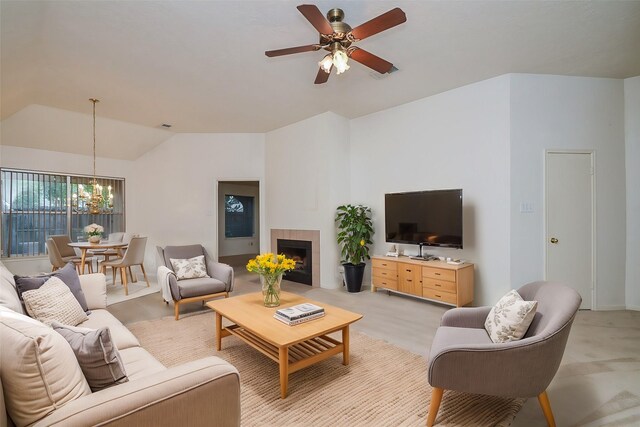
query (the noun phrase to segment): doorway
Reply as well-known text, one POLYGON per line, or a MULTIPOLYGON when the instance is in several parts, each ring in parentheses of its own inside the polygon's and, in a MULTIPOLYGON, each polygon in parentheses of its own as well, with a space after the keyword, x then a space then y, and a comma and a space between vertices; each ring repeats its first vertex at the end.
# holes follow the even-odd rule
POLYGON ((244 266, 249 259, 253 258, 259 253, 260 247, 260 195, 259 181, 218 181, 218 261, 234 266, 244 266))
POLYGON ((595 251, 594 230, 595 218, 594 153, 590 151, 547 151, 545 155, 545 276, 546 280, 563 282, 572 287, 582 295, 581 309, 592 309, 594 305, 595 285, 595 251))

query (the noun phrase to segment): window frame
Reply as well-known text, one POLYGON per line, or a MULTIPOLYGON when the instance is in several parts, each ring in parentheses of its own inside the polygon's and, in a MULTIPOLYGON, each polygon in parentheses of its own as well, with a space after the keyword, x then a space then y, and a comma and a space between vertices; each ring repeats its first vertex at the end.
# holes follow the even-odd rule
MULTIPOLYGON (((13 174, 11 180, 13 181, 14 175, 19 173, 64 178, 67 191, 65 203, 66 207, 61 213, 66 216, 65 234, 71 236, 73 225, 73 215, 80 215, 73 212, 72 200, 73 189, 72 184, 77 184, 79 180, 85 180, 88 185, 93 178, 93 175, 63 172, 7 167, 0 167, 0 202, 4 202, 4 197, 5 181, 3 177, 5 172, 13 174)), ((12 209, 5 212, 4 205, 0 207, 0 258, 8 260, 13 259, 32 259, 40 257, 47 257, 46 249, 38 250, 38 253, 11 253, 11 246, 12 242, 11 235, 12 230, 8 230, 9 234, 7 242, 8 248, 4 248, 5 238, 1 235, 4 228, 4 216, 8 215, 11 222, 11 214, 16 211, 12 209)), ((126 230, 126 178, 120 177, 100 175, 96 175, 97 182, 104 181, 121 181, 121 194, 122 192, 121 200, 122 212, 99 214, 85 214, 94 217, 104 215, 122 215, 122 231, 126 230)), ((37 207, 39 208, 30 210, 37 215, 45 215, 50 212, 37 207)), ((45 243, 49 230, 46 228, 37 228, 35 233, 45 233, 45 243)), ((44 182, 52 182, 45 180, 44 182)))

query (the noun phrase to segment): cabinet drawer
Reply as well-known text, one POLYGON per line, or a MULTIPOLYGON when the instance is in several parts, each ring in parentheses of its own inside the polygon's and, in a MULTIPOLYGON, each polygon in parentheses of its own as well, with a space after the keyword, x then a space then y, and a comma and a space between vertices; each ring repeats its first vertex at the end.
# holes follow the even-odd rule
POLYGON ((372 262, 372 267, 374 270, 377 269, 381 269, 388 270, 397 271, 397 262, 395 261, 389 261, 377 259, 373 259, 372 262))
POLYGON ((383 278, 375 276, 373 276, 372 280, 373 286, 387 289, 398 290, 398 283, 396 279, 394 278, 383 278))
POLYGON ((372 274, 374 277, 378 277, 384 279, 389 279, 396 280, 397 278, 397 274, 395 270, 388 270, 376 268, 372 269, 372 274))
POLYGON ((423 267, 422 272, 423 277, 442 280, 453 282, 457 281, 456 280, 456 272, 453 270, 442 269, 430 267, 423 267))
POLYGON ((427 278, 423 278, 423 286, 432 289, 436 291, 441 291, 445 292, 456 293, 457 287, 455 282, 450 282, 442 280, 433 279, 427 278))
POLYGON ((457 302, 456 294, 452 293, 444 292, 425 287, 423 287, 423 297, 431 299, 440 301, 451 304, 456 304, 457 302))

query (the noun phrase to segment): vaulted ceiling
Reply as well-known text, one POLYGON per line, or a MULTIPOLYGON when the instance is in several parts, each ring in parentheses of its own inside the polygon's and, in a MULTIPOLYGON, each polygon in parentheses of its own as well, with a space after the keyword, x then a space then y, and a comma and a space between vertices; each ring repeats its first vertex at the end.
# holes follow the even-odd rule
POLYGON ((312 84, 323 52, 312 52, 268 59, 263 51, 317 42, 317 32, 295 8, 301 1, 0 1, 1 26, 1 116, 2 120, 32 104, 90 114, 89 96, 100 98, 98 116, 155 128, 168 122, 173 132, 265 132, 329 110, 349 118, 357 117, 498 75, 514 72, 624 78, 640 75, 640 2, 636 1, 315 1, 322 13, 336 6, 345 10, 345 20, 353 27, 397 6, 404 9, 408 22, 360 42, 359 46, 393 63, 400 71, 382 76, 353 61, 350 70, 339 76, 333 74, 326 85, 312 84))

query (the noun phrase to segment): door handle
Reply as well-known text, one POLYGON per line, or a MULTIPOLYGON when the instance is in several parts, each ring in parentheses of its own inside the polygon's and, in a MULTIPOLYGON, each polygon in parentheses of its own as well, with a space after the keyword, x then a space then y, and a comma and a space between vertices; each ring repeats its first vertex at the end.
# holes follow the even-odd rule
POLYGON ((556 244, 558 243, 558 239, 554 237, 553 236, 550 240, 550 241, 552 244, 556 244))

